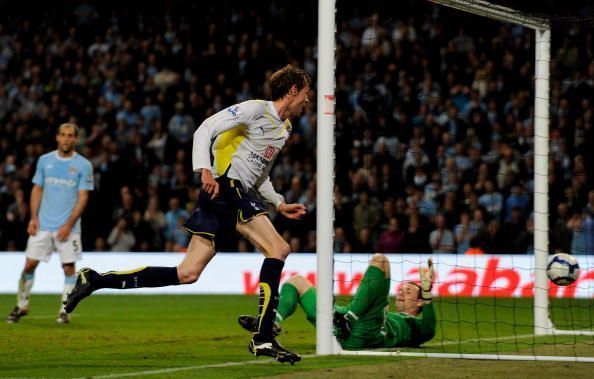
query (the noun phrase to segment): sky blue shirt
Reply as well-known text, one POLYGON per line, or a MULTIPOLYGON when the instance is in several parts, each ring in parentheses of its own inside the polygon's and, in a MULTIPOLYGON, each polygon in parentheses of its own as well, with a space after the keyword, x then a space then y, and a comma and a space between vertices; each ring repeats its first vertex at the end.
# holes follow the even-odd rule
MULTIPOLYGON (((41 156, 37 164, 36 171, 32 181, 33 183, 42 187, 43 191, 39 211, 39 217, 40 229, 46 231, 56 231, 66 222, 73 210, 78 200, 78 190, 94 190, 94 181, 92 165, 88 160, 75 152, 71 158, 60 158, 56 150, 41 156)), ((73 226, 72 232, 80 233, 80 217, 73 226)))

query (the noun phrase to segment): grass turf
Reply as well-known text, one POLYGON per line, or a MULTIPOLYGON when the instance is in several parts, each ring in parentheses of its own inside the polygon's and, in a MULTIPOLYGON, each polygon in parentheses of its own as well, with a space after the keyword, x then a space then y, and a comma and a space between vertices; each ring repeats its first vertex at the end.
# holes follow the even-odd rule
MULTIPOLYGON (((32 295, 30 314, 16 324, 0 323, 0 377, 40 378, 119 377, 126 375, 175 378, 192 377, 240 378, 280 376, 295 377, 364 377, 369 370, 384 377, 396 371, 414 370, 415 376, 430 377, 432 370, 443 371, 448 360, 438 360, 419 374, 409 360, 396 357, 357 357, 345 356, 315 357, 315 331, 300 312, 285 322, 279 341, 306 357, 294 366, 251 356, 246 349, 251 335, 238 326, 236 321, 237 315, 256 312, 257 301, 255 296, 177 296, 95 295, 83 302, 75 312, 70 325, 55 324, 60 296, 32 295)), ((443 352, 539 354, 546 355, 565 354, 592 355, 593 337, 562 337, 495 339, 531 334, 532 302, 521 299, 437 299, 435 303, 438 318, 437 335, 426 348, 412 351, 443 352), (471 341, 460 344, 459 339, 471 341)), ((562 324, 575 323, 592 329, 591 301, 571 301, 572 312, 568 312, 568 302, 555 300, 553 310, 555 321, 562 324)), ((524 363, 507 363, 505 367, 516 375, 525 367, 527 376, 533 376, 535 367, 550 370, 562 367, 578 374, 594 369, 594 364, 524 363)), ((476 362, 476 369, 488 375, 504 368, 499 362, 476 362)), ((449 364, 448 375, 462 377, 474 362, 449 364)), ((0 306, 7 314, 14 305, 14 296, 1 295, 0 306)))

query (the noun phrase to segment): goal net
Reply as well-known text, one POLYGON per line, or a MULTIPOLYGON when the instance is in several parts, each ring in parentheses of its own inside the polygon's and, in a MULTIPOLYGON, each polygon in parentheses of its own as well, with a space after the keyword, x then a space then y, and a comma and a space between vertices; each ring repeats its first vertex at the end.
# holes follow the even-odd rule
MULTIPOLYGON (((335 18, 335 32, 336 59, 335 82, 318 87, 319 129, 325 128, 323 113, 335 105, 334 134, 327 140, 322 136, 328 130, 318 130, 318 144, 334 143, 334 175, 319 175, 318 229, 332 219, 331 248, 325 250, 323 228, 318 230, 318 251, 332 250, 331 269, 324 265, 324 254, 319 258, 318 353, 415 355, 469 358, 594 361, 594 187, 591 177, 594 160, 588 145, 594 142, 594 9, 588 5, 566 9, 552 0, 539 10, 509 8, 513 2, 499 2, 435 0, 438 4, 409 1, 387 2, 337 2, 335 18), (342 349, 339 344, 327 344, 332 335, 332 304, 347 305, 359 287, 373 252, 383 253, 390 262, 389 312, 396 312, 394 301, 403 282, 419 282, 419 270, 432 256, 436 273, 432 302, 436 320, 434 337, 417 347, 407 346, 406 337, 398 346, 376 346, 372 349, 342 349), (547 280, 546 264, 554 252, 572 253, 581 267, 578 279, 569 286, 558 286, 547 280), (329 214, 319 210, 328 182, 334 207, 329 214)), ((333 61, 323 61, 323 46, 324 21, 319 23, 320 78, 333 61)), ((320 0, 320 17, 324 11, 320 0)))

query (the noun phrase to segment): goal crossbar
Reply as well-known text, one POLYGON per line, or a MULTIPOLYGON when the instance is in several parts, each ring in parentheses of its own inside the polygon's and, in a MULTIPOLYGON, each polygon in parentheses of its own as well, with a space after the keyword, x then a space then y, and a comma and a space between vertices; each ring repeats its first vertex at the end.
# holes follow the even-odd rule
POLYGON ((490 18, 507 23, 513 23, 534 29, 550 29, 550 21, 543 17, 532 15, 528 16, 514 9, 480 0, 428 0, 431 2, 456 9, 466 12, 490 18))

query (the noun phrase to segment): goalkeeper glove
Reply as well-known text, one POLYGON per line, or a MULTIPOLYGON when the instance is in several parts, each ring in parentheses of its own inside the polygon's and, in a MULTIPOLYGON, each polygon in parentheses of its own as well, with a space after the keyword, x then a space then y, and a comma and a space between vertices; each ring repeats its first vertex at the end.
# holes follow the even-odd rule
POLYGON ((428 304, 432 299, 432 289, 434 278, 434 270, 433 265, 432 258, 429 258, 427 262, 428 267, 425 269, 421 268, 419 272, 420 273, 421 289, 421 296, 424 301, 428 304))
POLYGON ((334 310, 333 317, 333 321, 335 332, 335 334, 339 341, 345 341, 350 336, 351 332, 351 326, 350 321, 348 317, 349 313, 345 314, 335 311, 334 310))

